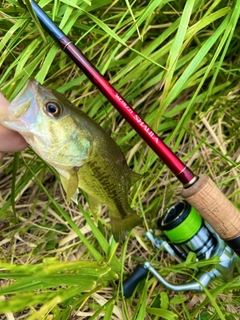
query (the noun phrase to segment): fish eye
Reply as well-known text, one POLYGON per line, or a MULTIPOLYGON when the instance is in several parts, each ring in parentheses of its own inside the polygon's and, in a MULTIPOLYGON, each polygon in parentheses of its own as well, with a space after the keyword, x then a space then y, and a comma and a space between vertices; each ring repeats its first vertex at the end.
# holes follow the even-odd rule
POLYGON ((61 108, 59 104, 55 102, 50 102, 46 103, 46 113, 50 115, 50 116, 57 117, 61 115, 61 108))

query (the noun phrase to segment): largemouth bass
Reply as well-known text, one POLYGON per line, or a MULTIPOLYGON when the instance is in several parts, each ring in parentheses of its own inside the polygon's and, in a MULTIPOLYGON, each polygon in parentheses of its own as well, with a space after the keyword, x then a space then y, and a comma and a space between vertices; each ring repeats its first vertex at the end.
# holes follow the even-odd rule
POLYGON ((140 223, 141 219, 130 207, 128 203, 128 192, 130 187, 140 176, 129 169, 124 156, 119 147, 109 135, 98 124, 68 101, 62 94, 44 87, 31 78, 22 90, 11 103, 6 114, 0 116, 0 124, 19 132, 26 140, 35 152, 58 171, 68 200, 76 197, 78 187, 87 193, 89 205, 94 217, 98 216, 102 203, 107 206, 110 212, 110 218, 114 239, 118 241, 123 238, 125 234, 140 223))

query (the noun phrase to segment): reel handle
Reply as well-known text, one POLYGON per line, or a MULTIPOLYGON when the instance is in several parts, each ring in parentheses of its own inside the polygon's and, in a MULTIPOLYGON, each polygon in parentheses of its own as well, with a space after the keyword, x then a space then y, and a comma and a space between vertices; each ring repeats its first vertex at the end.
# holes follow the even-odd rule
POLYGON ((145 278, 147 278, 146 277, 148 273, 148 269, 146 269, 144 265, 140 264, 139 263, 131 275, 123 282, 123 293, 125 298, 129 298, 133 293, 135 289, 139 282, 145 278))
POLYGON ((198 181, 193 185, 187 188, 183 189, 182 193, 182 197, 193 206, 223 240, 240 256, 240 213, 237 209, 226 197, 208 176, 204 174, 199 176, 198 181))

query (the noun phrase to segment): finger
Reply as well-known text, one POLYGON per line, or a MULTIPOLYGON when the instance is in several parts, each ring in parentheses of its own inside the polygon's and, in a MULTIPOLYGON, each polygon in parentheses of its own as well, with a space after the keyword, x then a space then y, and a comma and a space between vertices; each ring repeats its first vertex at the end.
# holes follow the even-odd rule
POLYGON ((8 101, 3 95, 0 91, 0 117, 2 114, 6 114, 7 109, 10 103, 8 101))
POLYGON ((27 147, 27 143, 23 137, 17 132, 11 130, 7 128, 0 125, 0 148, 1 152, 15 152, 20 151, 26 148, 27 147))
MULTIPOLYGON (((26 148, 27 147, 27 143, 23 137, 17 132, 11 130, 1 125, 0 126, 0 152, 1 152, 0 156, 3 157, 3 152, 13 152, 20 151, 26 148)), ((10 103, 7 100, 2 94, 0 91, 0 116, 7 113, 7 110, 10 103)))

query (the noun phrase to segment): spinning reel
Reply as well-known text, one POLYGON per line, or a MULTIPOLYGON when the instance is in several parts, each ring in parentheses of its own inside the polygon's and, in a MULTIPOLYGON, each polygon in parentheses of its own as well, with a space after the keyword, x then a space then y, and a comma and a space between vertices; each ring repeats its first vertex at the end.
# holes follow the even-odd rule
POLYGON ((147 260, 144 264, 139 264, 134 271, 123 283, 124 296, 127 298, 131 296, 138 283, 147 276, 149 271, 164 285, 168 288, 175 291, 203 291, 203 287, 206 287, 213 278, 220 277, 227 280, 232 276, 237 260, 239 259, 232 249, 226 244, 202 218, 195 209, 184 200, 175 204, 166 211, 163 217, 158 222, 159 228, 164 233, 166 240, 164 240, 154 236, 154 232, 152 231, 146 233, 147 238, 159 249, 164 249, 179 262, 185 261, 189 252, 194 252, 198 261, 208 259, 219 255, 219 264, 209 271, 201 273, 197 276, 197 281, 193 281, 182 284, 173 284, 165 280, 153 267, 147 260))

